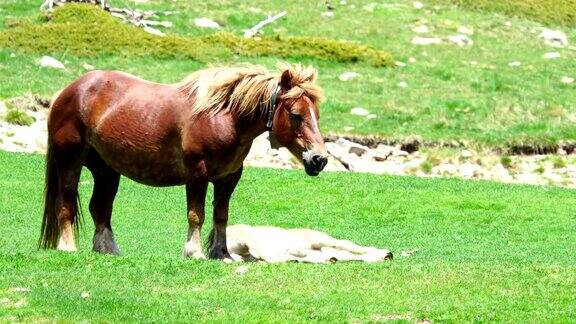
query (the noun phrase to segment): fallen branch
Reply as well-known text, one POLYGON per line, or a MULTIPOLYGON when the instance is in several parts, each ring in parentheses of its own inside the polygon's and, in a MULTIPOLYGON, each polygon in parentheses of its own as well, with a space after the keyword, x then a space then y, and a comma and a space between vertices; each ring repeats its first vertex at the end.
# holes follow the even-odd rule
POLYGON ((244 37, 248 38, 252 37, 258 33, 260 29, 261 29, 266 25, 273 22, 286 15, 287 13, 286 11, 282 11, 276 15, 268 18, 260 22, 251 28, 245 31, 244 33, 244 37))

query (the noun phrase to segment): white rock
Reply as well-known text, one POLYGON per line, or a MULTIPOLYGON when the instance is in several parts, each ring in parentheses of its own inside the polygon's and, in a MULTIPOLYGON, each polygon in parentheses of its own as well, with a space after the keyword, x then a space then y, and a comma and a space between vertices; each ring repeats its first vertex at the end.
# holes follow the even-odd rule
POLYGON ((400 82, 396 85, 399 87, 403 88, 407 88, 408 86, 407 82, 401 81, 403 82, 400 82))
POLYGON ((508 63, 508 66, 512 67, 516 67, 521 66, 521 62, 517 61, 513 61, 513 62, 508 63))
POLYGON ((399 67, 405 67, 407 64, 403 62, 399 61, 395 61, 395 65, 399 67))
POLYGON ((409 153, 403 150, 395 149, 393 152, 393 156, 400 157, 408 157, 409 155, 409 153))
POLYGON ((340 5, 344 5, 342 6, 347 5, 347 1, 345 0, 341 0, 340 3, 340 5))
POLYGON ((81 294, 81 298, 86 299, 90 297, 90 294, 87 292, 82 292, 81 294))
POLYGON ((352 108, 350 111, 351 114, 361 116, 366 116, 370 114, 370 112, 364 108, 360 107, 354 107, 356 108, 352 108))
POLYGON ((539 37, 544 40, 545 43, 550 46, 555 47, 564 47, 568 45, 568 38, 566 34, 559 30, 545 29, 540 33, 539 37))
POLYGON ((341 162, 336 159, 332 157, 329 157, 328 162, 324 169, 324 171, 335 172, 347 172, 348 170, 341 162))
POLYGON ((574 78, 565 76, 561 78, 561 82, 565 84, 572 84, 575 80, 574 78))
POLYGON ((11 53, 10 56, 10 58, 15 58, 16 56, 16 54, 15 53, 11 53))
POLYGON ((373 119, 377 118, 377 115, 375 114, 370 114, 365 117, 368 119, 373 119))
POLYGON ((424 8, 424 4, 422 2, 418 1, 414 1, 413 3, 413 7, 416 9, 420 9, 424 8))
POLYGON ((505 23, 504 21, 504 26, 508 27, 512 27, 512 22, 508 21, 506 21, 505 23))
POLYGON ((459 26, 457 30, 457 32, 461 34, 472 35, 474 34, 474 29, 470 27, 463 26, 459 26))
POLYGON ((562 176, 556 173, 549 171, 547 171, 542 174, 542 176, 543 178, 555 184, 559 184, 562 183, 563 179, 562 176))
POLYGON ((463 150, 461 153, 461 157, 466 158, 470 158, 474 156, 473 152, 472 152, 469 150, 463 150))
POLYGON ((411 63, 415 63, 417 61, 416 58, 412 57, 411 57, 407 60, 411 63))
POLYGON ((458 168, 454 165, 450 163, 442 163, 437 166, 433 167, 432 172, 434 174, 435 174, 446 176, 452 176, 457 174, 458 172, 458 168))
POLYGON ((334 12, 332 11, 329 11, 321 13, 321 16, 326 18, 330 18, 334 17, 334 12))
POLYGON ((458 170, 461 177, 466 178, 473 178, 479 176, 482 170, 480 166, 476 164, 467 162, 462 164, 458 167, 458 170))
POLYGON ((84 69, 90 71, 95 69, 96 68, 92 65, 85 63, 82 65, 84 69))
POLYGON ((476 61, 470 61, 469 64, 473 66, 474 66, 478 65, 478 62, 476 61))
POLYGON ((459 46, 466 46, 473 45, 473 40, 468 37, 467 35, 463 34, 457 34, 459 35, 450 36, 448 37, 449 41, 459 46))
POLYGON ((497 181, 504 182, 510 182, 514 180, 506 168, 500 163, 499 163, 492 167, 491 171, 493 179, 497 181))
POLYGON ((420 45, 424 46, 429 45, 440 44, 442 43, 442 39, 437 37, 414 37, 411 41, 412 44, 415 45, 420 45))
POLYGON ((358 77, 359 77, 359 74, 357 72, 349 71, 347 72, 345 72, 341 74, 340 73, 339 80, 344 81, 349 81, 358 77))
POLYGON ((544 54, 543 58, 548 59, 554 59, 562 57, 560 56, 562 55, 558 52, 549 52, 544 54))
POLYGON ((144 31, 157 36, 165 36, 165 33, 155 28, 147 26, 146 25, 143 29, 144 31))
POLYGON ((529 173, 521 173, 516 175, 515 177, 515 181, 519 183, 528 184, 543 184, 544 182, 541 176, 535 174, 531 172, 529 173))
POLYGON ((211 19, 203 17, 199 18, 195 18, 194 22, 197 27, 204 28, 219 29, 221 26, 216 22, 211 19))
POLYGON ((42 56, 39 62, 39 63, 42 67, 46 67, 58 69, 65 69, 65 67, 63 63, 56 59, 52 57, 48 56, 42 56))
POLYGON ((421 26, 417 26, 412 29, 415 33, 428 33, 429 31, 429 29, 427 25, 419 25, 421 26))

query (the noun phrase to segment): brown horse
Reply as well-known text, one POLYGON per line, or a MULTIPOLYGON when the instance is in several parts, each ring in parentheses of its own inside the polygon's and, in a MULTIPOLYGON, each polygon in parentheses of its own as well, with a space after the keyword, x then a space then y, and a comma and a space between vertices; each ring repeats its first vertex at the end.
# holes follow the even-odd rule
POLYGON ((280 66, 281 73, 271 73, 259 66, 210 68, 198 71, 178 84, 168 85, 149 82, 124 73, 109 71, 92 71, 79 78, 62 91, 54 101, 48 116, 48 150, 46 158, 45 203, 40 242, 40 247, 71 251, 76 251, 74 233, 78 223, 78 183, 82 167, 86 166, 93 175, 94 185, 89 207, 95 226, 92 249, 97 252, 119 254, 111 226, 112 207, 121 175, 150 186, 186 185, 188 232, 183 253, 185 257, 204 258, 200 242, 200 233, 204 218, 205 197, 209 181, 214 185, 213 241, 208 250, 210 258, 222 259, 230 257, 226 247, 226 227, 228 218, 229 200, 241 176, 243 163, 254 139, 268 129, 279 144, 286 147, 303 162, 307 175, 317 176, 327 163, 327 155, 318 124, 319 115, 317 104, 321 99, 321 90, 316 84, 316 72, 312 67, 280 66))

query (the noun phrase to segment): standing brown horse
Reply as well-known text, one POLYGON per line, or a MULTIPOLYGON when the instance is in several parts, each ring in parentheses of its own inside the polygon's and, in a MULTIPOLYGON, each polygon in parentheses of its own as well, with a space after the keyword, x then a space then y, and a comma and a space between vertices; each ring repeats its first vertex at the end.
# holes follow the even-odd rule
POLYGON ((111 226, 112 207, 121 175, 151 186, 186 185, 188 232, 183 253, 185 257, 204 258, 200 242, 200 231, 204 221, 205 197, 209 181, 214 184, 213 240, 209 249, 209 257, 219 259, 230 257, 226 246, 226 227, 228 218, 229 200, 241 176, 243 163, 254 139, 268 129, 279 144, 286 147, 303 162, 307 175, 317 176, 327 163, 327 155, 318 124, 319 115, 317 105, 321 97, 321 90, 316 84, 316 72, 312 67, 280 66, 281 74, 271 73, 259 66, 212 68, 198 71, 180 83, 172 85, 152 83, 124 73, 108 71, 95 71, 85 74, 62 91, 53 103, 48 118, 48 150, 46 160, 45 205, 40 242, 42 248, 55 248, 65 251, 76 251, 74 230, 77 230, 78 183, 82 167, 86 166, 93 175, 94 185, 89 207, 95 226, 93 250, 97 252, 119 254, 111 226))

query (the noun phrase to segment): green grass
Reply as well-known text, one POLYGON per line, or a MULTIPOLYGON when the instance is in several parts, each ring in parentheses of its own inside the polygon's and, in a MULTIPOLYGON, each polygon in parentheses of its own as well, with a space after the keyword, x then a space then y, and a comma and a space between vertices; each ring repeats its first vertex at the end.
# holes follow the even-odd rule
POLYGON ((500 0, 447 0, 458 5, 478 10, 492 11, 501 12, 507 14, 528 17, 547 24, 560 24, 570 26, 576 26, 576 1, 572 0, 508 0, 504 1, 500 0))
MULTIPOLYGON (((231 202, 231 223, 264 224, 317 229, 364 244, 388 248, 397 253, 394 261, 375 264, 339 263, 328 265, 290 264, 247 264, 248 273, 236 275, 237 264, 229 265, 216 261, 187 261, 180 258, 186 230, 184 188, 151 188, 123 179, 115 205, 113 224, 123 258, 90 253, 92 225, 88 215, 79 246, 81 252, 73 254, 36 250, 42 205, 43 156, 0 153, 0 258, 0 300, 8 298, 9 303, 0 303, 0 321, 154 321, 169 322, 214 321, 259 322, 282 321, 376 321, 393 318, 439 321, 569 322, 576 316, 576 266, 574 262, 576 221, 573 191, 555 188, 522 186, 448 179, 424 179, 327 172, 316 178, 309 178, 301 171, 247 169, 231 202), (408 259, 399 257, 399 251, 416 248, 421 250, 408 259), (31 292, 13 292, 14 287, 29 288, 31 292), (21 300, 24 306, 16 308, 9 305, 21 300), (90 298, 80 298, 83 292, 90 293, 90 298)), ((86 171, 80 189, 85 205, 92 187, 86 171)))
MULTIPOLYGON (((319 83, 326 89, 327 100, 322 107, 321 129, 327 134, 375 135, 393 140, 402 140, 412 135, 419 135, 428 143, 451 142, 458 141, 474 148, 505 148, 515 145, 547 145, 565 141, 576 141, 576 108, 573 97, 576 84, 567 85, 560 81, 563 76, 572 76, 576 68, 576 50, 548 48, 537 36, 543 25, 525 18, 472 10, 451 5, 436 6, 427 2, 424 10, 414 10, 411 0, 399 0, 391 7, 382 2, 372 7, 369 0, 354 1, 354 7, 336 4, 334 19, 326 19, 319 16, 325 9, 323 2, 288 2, 256 0, 251 2, 219 0, 201 4, 161 0, 137 5, 128 1, 115 1, 114 5, 161 10, 177 10, 177 14, 165 18, 174 22, 174 28, 165 30, 172 37, 191 37, 207 39, 218 37, 213 30, 199 29, 193 25, 196 17, 210 17, 224 25, 220 35, 239 35, 270 13, 288 10, 287 16, 264 28, 264 39, 310 37, 344 40, 391 52, 395 60, 409 63, 406 67, 380 68, 365 60, 355 63, 324 59, 316 55, 285 58, 289 61, 316 65, 320 73, 319 83), (422 36, 447 36, 456 34, 460 24, 474 28, 474 46, 463 48, 449 44, 425 47, 412 45, 410 41, 416 34, 410 29, 421 23, 428 25, 432 31, 422 36), (348 114, 352 107, 363 107, 378 116, 373 120, 348 114), (347 83, 337 79, 345 71, 357 71, 361 77, 347 83), (542 59, 545 52, 560 51, 561 58, 553 60, 542 59), (514 60, 523 64, 517 68, 508 66, 514 60), (398 87, 399 82, 407 82, 408 88, 398 87)), ((37 64, 40 55, 25 54, 7 45, 0 49, 0 98, 8 98, 30 92, 49 96, 85 72, 82 63, 89 63, 100 69, 115 69, 127 71, 158 82, 177 82, 193 71, 208 64, 233 64, 247 61, 272 67, 286 55, 250 56, 238 49, 219 52, 194 60, 184 57, 160 58, 99 53, 98 57, 81 57, 62 49, 52 55, 66 63, 67 71, 39 68, 37 64)), ((37 2, 33 0, 11 0, 0 3, 0 12, 6 15, 0 19, 0 35, 22 27, 17 22, 24 20, 26 24, 38 24, 37 2)), ((576 30, 563 28, 573 44, 576 39, 576 30)))

